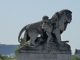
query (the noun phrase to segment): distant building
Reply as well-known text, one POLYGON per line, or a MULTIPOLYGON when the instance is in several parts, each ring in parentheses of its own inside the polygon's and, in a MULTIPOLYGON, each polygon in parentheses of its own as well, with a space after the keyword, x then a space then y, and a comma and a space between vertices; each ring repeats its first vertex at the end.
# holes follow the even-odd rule
POLYGON ((0 44, 0 54, 9 56, 10 57, 14 57, 14 50, 19 46, 17 45, 10 45, 0 44))
POLYGON ((76 56, 80 55, 80 49, 75 49, 75 55, 78 55, 76 56))

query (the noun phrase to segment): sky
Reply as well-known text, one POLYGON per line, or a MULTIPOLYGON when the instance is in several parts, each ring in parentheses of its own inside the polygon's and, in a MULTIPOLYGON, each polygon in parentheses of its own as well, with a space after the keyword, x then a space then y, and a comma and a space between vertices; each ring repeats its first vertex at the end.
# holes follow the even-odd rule
POLYGON ((51 19, 52 15, 56 14, 54 13, 63 9, 68 9, 72 11, 72 22, 69 24, 68 25, 67 29, 65 30, 61 36, 62 41, 70 40, 69 41, 69 43, 73 52, 76 50, 74 49, 80 49, 80 34, 79 36, 80 32, 80 0, 0 0, 0 43, 3 44, 19 44, 18 41, 18 36, 21 29, 26 25, 36 22, 40 21, 44 15, 46 15, 50 17, 51 19))

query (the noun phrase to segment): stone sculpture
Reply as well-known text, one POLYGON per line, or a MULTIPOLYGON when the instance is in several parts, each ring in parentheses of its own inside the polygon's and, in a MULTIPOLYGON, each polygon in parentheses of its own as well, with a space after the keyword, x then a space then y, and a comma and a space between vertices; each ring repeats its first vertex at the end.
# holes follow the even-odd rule
POLYGON ((35 44, 35 40, 36 40, 38 35, 41 34, 43 34, 41 27, 41 25, 42 21, 38 22, 24 26, 20 32, 18 37, 18 41, 21 42, 20 38, 21 34, 25 31, 25 35, 23 36, 26 36, 24 41, 26 41, 30 40, 30 41, 33 45, 37 45, 35 44))
POLYGON ((43 16, 41 21, 31 24, 24 26, 21 30, 18 37, 18 40, 20 44, 20 47, 18 55, 18 60, 71 60, 71 48, 69 44, 66 43, 70 41, 62 41, 61 39, 61 35, 66 29, 69 23, 71 23, 72 19, 72 13, 71 11, 67 9, 64 9, 60 11, 55 13, 50 19, 48 16, 43 16), (22 38, 20 38, 23 32, 24 32, 24 37, 22 38), (30 42, 30 44, 25 44, 28 42, 30 42))
POLYGON ((57 47, 58 45, 58 49, 60 46, 65 46, 63 45, 67 43, 61 41, 61 34, 66 30, 68 23, 70 23, 72 19, 72 12, 70 10, 66 9, 62 10, 58 12, 56 12, 49 20, 49 17, 47 16, 43 16, 41 21, 31 24, 24 26, 20 32, 18 37, 18 41, 19 41, 21 46, 24 46, 25 42, 30 41, 30 46, 35 46, 33 47, 38 46, 42 44, 46 44, 49 46, 50 45, 51 47, 51 44, 47 44, 49 43, 54 43, 57 47), (24 37, 25 38, 20 39, 21 34, 24 32, 25 30, 24 37), (37 36, 40 34, 40 37, 37 36))
POLYGON ((49 39, 50 41, 52 37, 55 37, 51 35, 51 33, 56 35, 57 42, 61 45, 62 44, 61 41, 61 34, 60 36, 61 32, 64 32, 66 28, 66 25, 71 22, 72 18, 71 17, 71 13, 72 15, 71 11, 65 10, 63 12, 63 10, 59 12, 58 12, 54 15, 52 16, 51 20, 48 20, 48 19, 44 21, 43 20, 42 29, 47 32, 46 33, 48 36, 47 42, 48 40, 47 44, 49 41, 49 39), (54 27, 52 23, 55 22, 55 24, 57 24, 55 28, 54 27), (58 15, 56 18, 55 15, 58 15), (67 16, 68 14, 69 16, 70 17, 67 16), (53 22, 50 21, 53 20, 53 22), (56 19, 56 23, 55 21, 56 19), (57 23, 58 21, 58 25, 57 23), (55 19, 55 20, 54 21, 54 19, 55 19))

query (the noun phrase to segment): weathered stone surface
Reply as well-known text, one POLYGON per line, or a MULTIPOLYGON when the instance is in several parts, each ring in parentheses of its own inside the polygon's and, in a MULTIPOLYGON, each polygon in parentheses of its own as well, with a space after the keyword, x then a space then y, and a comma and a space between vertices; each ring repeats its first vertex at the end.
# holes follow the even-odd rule
POLYGON ((59 47, 54 48, 55 46, 51 44, 49 44, 47 48, 46 44, 43 45, 41 45, 36 47, 32 47, 30 46, 29 48, 29 46, 25 48, 27 49, 23 48, 25 49, 20 49, 18 55, 18 60, 71 60, 71 54, 70 45, 69 47, 69 51, 68 49, 64 49, 62 50, 61 51, 62 47, 67 47, 68 45, 63 46, 59 46, 61 47, 61 49, 57 48, 59 47))
POLYGON ((70 10, 64 9, 60 11, 55 13, 52 17, 53 18, 48 19, 50 18, 47 16, 43 16, 41 21, 31 24, 27 25, 24 27, 22 29, 19 34, 18 39, 18 40, 20 44, 20 49, 18 55, 18 60, 71 60, 71 48, 69 44, 66 43, 70 41, 61 41, 62 39, 61 40, 61 35, 66 29, 68 24, 71 22, 72 18, 72 12, 70 10), (24 36, 22 39, 20 38, 21 34, 25 31, 24 36), (26 43, 29 41, 30 41, 30 44, 26 43), (40 35, 39 37, 37 36, 40 35))
POLYGON ((56 59, 67 60, 71 60, 71 54, 58 54, 57 56, 58 58, 56 59))
POLYGON ((57 59, 57 54, 43 54, 43 59, 57 59))
POLYGON ((30 58, 33 59, 43 59, 43 54, 30 54, 30 58))
POLYGON ((32 49, 30 50, 26 51, 28 50, 23 50, 19 51, 18 56, 18 60, 71 60, 71 51, 66 51, 56 50, 50 51, 48 52, 44 50, 40 50, 34 49, 35 50, 32 49))
POLYGON ((54 54, 48 53, 50 54, 46 53, 48 54, 35 54, 23 53, 19 53, 18 58, 18 60, 71 60, 71 54, 59 54, 55 53, 57 54, 53 53, 54 54))

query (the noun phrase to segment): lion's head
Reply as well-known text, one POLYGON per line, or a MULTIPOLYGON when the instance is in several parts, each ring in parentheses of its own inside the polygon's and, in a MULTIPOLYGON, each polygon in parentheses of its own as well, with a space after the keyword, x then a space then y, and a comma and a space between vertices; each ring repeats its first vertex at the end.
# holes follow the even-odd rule
POLYGON ((59 27, 59 25, 63 24, 64 26, 63 25, 64 29, 65 30, 69 22, 70 23, 72 19, 72 12, 71 11, 67 9, 64 9, 60 11, 55 13, 51 18, 51 23, 55 24, 56 27, 59 27))
POLYGON ((59 12, 60 16, 63 16, 64 20, 68 23, 70 23, 72 19, 72 12, 71 11, 67 9, 64 9, 59 12))
POLYGON ((72 12, 70 10, 66 9, 63 10, 62 10, 59 12, 60 16, 60 17, 64 18, 64 30, 66 30, 68 23, 70 23, 72 20, 72 12))

